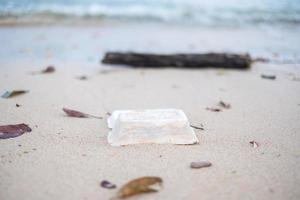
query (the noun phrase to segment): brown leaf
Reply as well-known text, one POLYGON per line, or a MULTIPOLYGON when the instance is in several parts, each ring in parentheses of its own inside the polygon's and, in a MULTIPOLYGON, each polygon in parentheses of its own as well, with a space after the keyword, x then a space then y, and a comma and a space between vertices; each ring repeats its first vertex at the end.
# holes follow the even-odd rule
POLYGON ((161 185, 163 181, 160 177, 142 177, 133 180, 127 183, 122 187, 118 193, 118 197, 121 198, 125 198, 142 193, 145 193, 155 192, 159 191, 150 187, 156 184, 157 184, 161 185))
POLYGON ((249 142, 252 147, 254 148, 258 148, 259 146, 259 144, 255 141, 251 141, 249 142))
POLYGON ((100 117, 88 114, 78 111, 65 108, 63 108, 63 111, 70 117, 85 118, 95 118, 102 119, 102 117, 100 117))
POLYGON ((205 109, 213 112, 221 112, 222 110, 218 108, 210 107, 208 107, 205 109))
POLYGON ((265 75, 263 74, 262 73, 261 78, 266 79, 275 80, 276 78, 276 76, 274 75, 265 75))
POLYGON ((223 101, 220 101, 219 104, 220 106, 227 109, 231 108, 231 105, 230 104, 223 101))
POLYGON ((212 164, 210 162, 204 161, 199 161, 197 162, 191 162, 190 167, 196 169, 207 167, 210 167, 212 164))
POLYGON ((7 91, 0 97, 5 98, 10 98, 20 95, 30 92, 27 90, 14 90, 12 91, 7 91))
POLYGON ((109 189, 112 189, 116 188, 116 185, 106 180, 104 180, 100 183, 101 187, 109 189))
POLYGON ((52 66, 48 66, 47 68, 41 71, 41 73, 51 73, 55 72, 55 68, 52 66))
POLYGON ((8 125, 0 126, 0 139, 5 139, 17 137, 25 133, 26 132, 30 132, 32 131, 30 127, 27 125, 23 123, 22 124, 10 125, 8 125))

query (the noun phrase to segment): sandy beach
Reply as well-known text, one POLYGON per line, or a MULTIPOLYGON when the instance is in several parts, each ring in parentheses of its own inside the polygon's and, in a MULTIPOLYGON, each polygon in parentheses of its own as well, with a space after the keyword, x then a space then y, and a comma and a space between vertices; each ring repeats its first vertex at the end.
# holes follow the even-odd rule
MULTIPOLYGON (((75 27, 63 26, 17 26, 0 28, 1 41, 0 54, 0 92, 17 89, 29 90, 29 93, 10 99, 0 99, 0 125, 24 123, 31 127, 33 131, 16 138, 0 140, 0 199, 11 200, 90 199, 112 199, 122 185, 132 179, 142 176, 160 176, 163 180, 163 189, 157 193, 139 195, 129 199, 159 199, 163 200, 180 199, 230 199, 234 200, 245 199, 300 199, 300 99, 299 64, 281 64, 273 54, 289 46, 292 52, 299 52, 297 32, 277 33, 256 30, 204 29, 182 29, 177 27, 157 29, 155 26, 114 24, 100 26, 75 27), (178 108, 184 111, 193 125, 203 125, 205 130, 194 130, 201 143, 194 145, 168 145, 146 144, 117 147, 109 146, 106 136, 109 131, 106 123, 107 113, 119 109, 154 109, 157 108, 178 108), (222 51, 245 52, 250 51, 251 55, 274 58, 274 63, 254 63, 250 69, 245 71, 213 69, 133 69, 122 67, 103 66, 100 61, 104 53, 109 50, 155 52, 193 52, 222 51), (103 117, 103 119, 83 119, 66 117, 62 110, 63 106, 103 117), (189 167, 190 163, 199 160, 212 162, 212 167, 196 170, 189 167), (218 112, 211 112, 205 108, 217 106, 220 100, 229 102, 232 107, 218 112), (34 75, 30 73, 44 69, 47 65, 55 65, 56 71, 52 74, 43 74, 34 75), (99 186, 101 180, 108 180, 117 185, 117 189, 108 190, 99 186), (261 74, 276 74, 276 80, 261 79, 261 74), (248 143, 254 140, 260 145, 255 149, 248 143), (86 75, 88 80, 79 80, 78 76, 86 75), (255 38, 260 38, 265 41, 264 46, 255 38), (277 38, 287 38, 288 42, 284 43, 277 38), (245 35, 249 39, 243 43, 245 35), (233 45, 239 40, 241 45, 233 45)), ((286 61, 295 53, 287 52, 286 61)))

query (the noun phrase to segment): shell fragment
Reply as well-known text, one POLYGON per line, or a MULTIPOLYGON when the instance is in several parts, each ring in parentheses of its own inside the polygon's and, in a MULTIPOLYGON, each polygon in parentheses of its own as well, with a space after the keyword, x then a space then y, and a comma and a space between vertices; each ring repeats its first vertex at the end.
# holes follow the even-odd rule
POLYGON ((156 109, 154 110, 118 110, 114 112, 108 119, 108 127, 112 129, 108 135, 108 142, 113 146, 119 146, 132 144, 149 143, 168 144, 166 143, 175 144, 193 144, 198 143, 198 140, 186 116, 182 110, 174 109, 156 109))

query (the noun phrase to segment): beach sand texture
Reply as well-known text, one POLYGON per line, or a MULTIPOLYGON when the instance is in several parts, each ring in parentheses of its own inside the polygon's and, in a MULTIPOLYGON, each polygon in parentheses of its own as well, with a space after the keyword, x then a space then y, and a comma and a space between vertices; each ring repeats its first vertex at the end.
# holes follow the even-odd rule
MULTIPOLYGON (((245 199, 300 199, 300 82, 292 80, 294 75, 299 73, 299 65, 288 65, 254 64, 251 70, 243 71, 207 69, 195 70, 165 69, 136 69, 120 68, 106 72, 99 64, 101 53, 112 48, 104 44, 93 64, 75 64, 64 60, 62 56, 55 60, 55 53, 62 49, 52 49, 54 57, 35 62, 36 53, 25 52, 30 56, 21 55, 19 61, 2 57, 0 71, 0 91, 19 89, 29 89, 29 93, 10 99, 0 99, 0 125, 26 123, 31 127, 33 131, 16 138, 0 140, 0 199, 11 200, 70 199, 110 199, 116 195, 117 189, 109 190, 99 186, 101 180, 108 180, 120 187, 129 180, 143 176, 159 176, 164 180, 163 189, 157 193, 140 195, 132 198, 145 200, 162 199, 230 199, 234 200, 245 199), (144 144, 121 147, 113 147, 108 144, 107 137, 109 130, 106 123, 107 113, 119 109, 155 109, 157 108, 177 108, 183 110, 193 125, 203 124, 204 130, 194 130, 201 143, 194 145, 168 145, 144 144), (103 119, 88 118, 84 119, 66 117, 62 110, 63 106, 103 117, 103 119), (56 72, 51 74, 30 75, 32 71, 40 70, 48 64, 55 64, 56 72), (206 107, 216 107, 220 100, 231 103, 231 108, 216 112, 207 111, 206 107), (189 165, 194 161, 208 161, 212 163, 212 167, 200 169, 191 169, 189 165), (276 73, 276 80, 261 79, 261 73, 276 73), (259 148, 254 148, 248 143, 253 140, 259 143, 259 148), (87 75, 89 80, 77 80, 79 75, 87 75)), ((32 28, 18 28, 43 38, 43 32, 52 32, 50 27, 32 28)), ((27 42, 10 44, 3 42, 11 53, 15 49, 28 49, 27 42)), ((102 41, 109 40, 109 32, 117 34, 105 27, 102 41)), ((8 37, 8 32, 16 29, 7 27, 0 30, 0 33, 8 37)), ((34 51, 39 52, 41 44, 32 40, 34 51)), ((73 29, 64 28, 61 35, 71 33, 73 29)), ((88 30, 90 36, 95 32, 88 30)), ((143 49, 144 43, 137 47, 143 49)), ((121 42, 115 41, 118 45, 122 46, 121 42)), ((6 50, 1 47, 1 53, 6 50)))

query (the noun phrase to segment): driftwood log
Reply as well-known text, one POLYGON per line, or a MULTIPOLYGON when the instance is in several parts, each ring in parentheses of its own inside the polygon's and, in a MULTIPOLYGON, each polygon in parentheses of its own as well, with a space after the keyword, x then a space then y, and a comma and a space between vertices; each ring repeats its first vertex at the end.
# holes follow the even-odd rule
POLYGON ((149 54, 133 53, 107 52, 101 63, 109 64, 128 65, 134 67, 139 67, 160 68, 164 67, 187 68, 203 68, 208 67, 223 68, 242 69, 246 69, 250 67, 251 63, 251 57, 247 54, 243 55, 235 54, 215 53, 199 54, 173 54, 169 55, 149 54))

